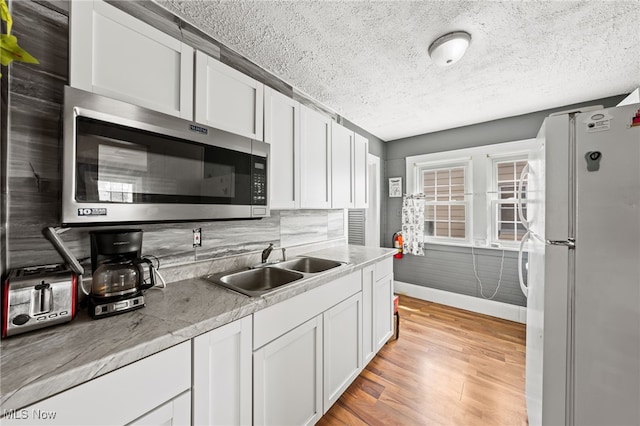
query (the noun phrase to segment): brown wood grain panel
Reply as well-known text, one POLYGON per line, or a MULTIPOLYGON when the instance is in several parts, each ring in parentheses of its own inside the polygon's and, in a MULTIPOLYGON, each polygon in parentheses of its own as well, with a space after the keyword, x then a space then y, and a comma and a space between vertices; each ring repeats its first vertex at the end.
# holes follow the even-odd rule
POLYGON ((444 425, 528 425, 524 392, 525 362, 525 326, 520 324, 400 295, 400 339, 386 344, 342 396, 320 420, 317 425, 355 425, 359 424, 376 425, 398 424, 415 425, 437 424, 444 425))
POLYGON ((17 62, 11 63, 13 77, 19 77, 25 67, 44 74, 60 81, 56 84, 65 84, 68 77, 68 17, 41 4, 31 1, 12 2, 13 28, 12 33, 18 38, 20 46, 26 50, 40 62, 39 64, 28 64, 17 62))
POLYGON ((44 184, 47 180, 60 179, 59 167, 60 161, 60 105, 12 93, 11 100, 11 110, 10 147, 9 154, 10 158, 9 173, 11 177, 23 177, 35 178, 44 184))
POLYGON ((34 2, 54 11, 67 16, 69 16, 70 0, 34 0, 34 2))

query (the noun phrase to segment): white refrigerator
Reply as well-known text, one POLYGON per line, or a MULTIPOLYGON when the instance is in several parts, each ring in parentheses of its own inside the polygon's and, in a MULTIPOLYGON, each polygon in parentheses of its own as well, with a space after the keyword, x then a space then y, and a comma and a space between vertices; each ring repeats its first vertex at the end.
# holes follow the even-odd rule
POLYGON ((529 425, 640 425, 640 103, 618 107, 552 115, 546 119, 538 135, 539 149, 530 159, 529 166, 523 173, 520 185, 523 192, 521 214, 528 232, 520 248, 527 247, 529 253, 525 284, 521 273, 521 285, 527 298, 526 393, 529 425), (528 188, 522 188, 525 177, 528 188))

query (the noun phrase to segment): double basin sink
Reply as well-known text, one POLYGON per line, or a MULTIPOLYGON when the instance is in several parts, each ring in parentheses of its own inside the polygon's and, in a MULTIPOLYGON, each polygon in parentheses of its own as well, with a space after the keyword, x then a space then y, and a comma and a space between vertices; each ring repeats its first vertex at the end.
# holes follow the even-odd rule
POLYGON ((324 272, 344 265, 345 263, 332 260, 310 257, 301 257, 293 259, 232 273, 210 275, 204 278, 212 282, 251 297, 261 296, 282 286, 292 283, 305 277, 305 274, 314 274, 324 272))

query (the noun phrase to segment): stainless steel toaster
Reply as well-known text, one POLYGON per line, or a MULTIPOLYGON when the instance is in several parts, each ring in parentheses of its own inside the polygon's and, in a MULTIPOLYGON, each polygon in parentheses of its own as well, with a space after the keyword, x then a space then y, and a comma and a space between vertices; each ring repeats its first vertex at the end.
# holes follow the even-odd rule
POLYGON ((2 338, 25 332, 53 325, 70 321, 76 316, 76 301, 79 275, 72 272, 63 265, 44 265, 46 266, 29 267, 12 270, 9 276, 4 282, 2 290, 2 338))

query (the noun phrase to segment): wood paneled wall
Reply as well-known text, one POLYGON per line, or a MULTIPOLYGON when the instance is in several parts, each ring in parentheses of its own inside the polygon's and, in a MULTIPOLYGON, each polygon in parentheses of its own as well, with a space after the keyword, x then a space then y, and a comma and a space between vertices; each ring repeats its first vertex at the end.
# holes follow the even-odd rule
MULTIPOLYGON (((13 31, 22 46, 40 61, 39 65, 13 63, 1 84, 8 89, 8 104, 3 103, 3 111, 8 112, 8 120, 1 121, 7 132, 6 153, 2 150, 2 162, 8 165, 1 170, 7 176, 2 208, 8 219, 2 226, 2 235, 8 235, 6 247, 0 247, 9 255, 2 262, 2 273, 11 268, 61 262, 61 258, 41 233, 44 227, 60 225, 61 163, 61 109, 64 85, 68 83, 69 0, 41 1, 14 1, 9 2, 14 21, 13 31)), ((258 220, 156 224, 137 226, 145 231, 143 253, 157 255, 165 266, 260 250, 272 243, 277 246, 290 246, 344 237, 344 210, 305 210, 301 211, 272 211, 272 217, 258 220), (194 249, 191 245, 193 228, 202 228, 202 247, 194 249)), ((110 3, 236 68, 288 95, 314 105, 315 109, 335 115, 301 95, 284 83, 150 1, 110 1, 110 3)), ((61 236, 77 258, 88 258, 90 254, 88 233, 92 228, 73 228, 61 236)))

